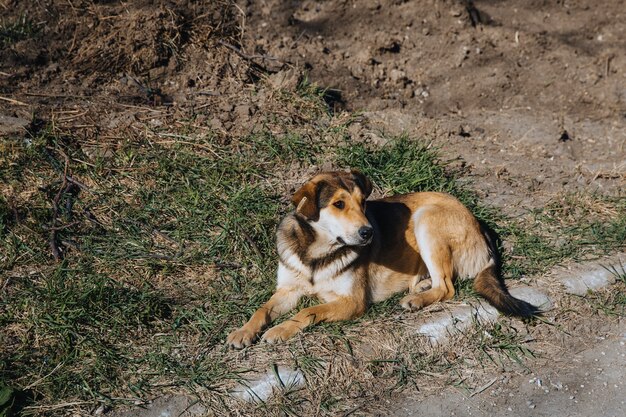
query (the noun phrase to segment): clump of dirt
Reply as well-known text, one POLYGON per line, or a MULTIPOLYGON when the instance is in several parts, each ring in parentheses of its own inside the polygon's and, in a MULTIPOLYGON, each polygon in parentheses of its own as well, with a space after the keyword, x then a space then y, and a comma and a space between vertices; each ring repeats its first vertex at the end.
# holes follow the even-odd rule
MULTIPOLYGON (((208 49, 218 40, 236 39, 240 34, 240 26, 236 15, 237 11, 232 2, 223 0, 198 2, 140 1, 130 3, 114 1, 97 1, 59 2, 49 1, 28 4, 14 1, 4 7, 9 11, 5 17, 6 21, 22 19, 22 26, 29 25, 32 37, 27 34, 2 52, 4 67, 14 69, 21 64, 47 65, 53 62, 60 67, 58 71, 78 73, 84 76, 94 73, 115 75, 121 72, 128 72, 137 76, 145 76, 151 69, 172 65, 179 70, 184 51, 192 42, 201 43, 208 49)), ((101 83, 106 80, 100 76, 101 83)))
POLYGON ((106 72, 117 73, 121 71, 128 71, 139 74, 156 67, 167 65, 172 57, 184 44, 188 37, 184 30, 185 18, 174 10, 159 7, 155 9, 141 9, 132 14, 126 13, 120 15, 100 18, 96 15, 91 15, 92 21, 87 24, 87 32, 80 35, 81 30, 77 30, 76 35, 82 39, 77 49, 73 62, 83 74, 106 72))
MULTIPOLYGON (((147 119, 156 131, 164 126, 191 120, 198 126, 219 136, 247 134, 266 117, 267 109, 286 104, 272 99, 273 91, 284 89, 295 91, 301 77, 299 72, 280 72, 284 63, 258 53, 248 53, 243 44, 246 15, 243 9, 230 0, 136 2, 92 1, 59 2, 49 1, 30 3, 11 1, 6 4, 6 22, 19 22, 31 32, 12 40, 0 53, 0 95, 10 97, 13 103, 1 116, 21 123, 32 119, 32 115, 61 131, 80 133, 84 139, 93 139, 104 148, 116 145, 120 137, 132 138, 142 133, 147 119), (278 77, 267 83, 268 91, 254 91, 254 83, 261 78, 279 72, 278 77)), ((24 131, 17 126, 6 131, 24 131)), ((96 153, 106 154, 106 148, 96 153)))

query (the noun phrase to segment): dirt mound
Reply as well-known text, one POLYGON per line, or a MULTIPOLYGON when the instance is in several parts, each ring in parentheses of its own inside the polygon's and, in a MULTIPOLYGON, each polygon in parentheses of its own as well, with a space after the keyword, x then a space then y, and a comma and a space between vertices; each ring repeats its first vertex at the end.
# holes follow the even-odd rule
POLYGON ((82 73, 97 72, 115 73, 126 71, 141 76, 151 69, 169 65, 171 58, 180 59, 184 49, 191 41, 204 43, 208 48, 215 39, 234 39, 239 35, 240 27, 236 17, 237 10, 230 1, 172 2, 166 1, 152 2, 84 1, 71 3, 49 1, 32 4, 12 4, 6 20, 21 16, 24 41, 15 43, 3 52, 4 58, 12 58, 7 64, 34 63, 42 65, 61 59, 68 66, 82 73), (42 57, 39 61, 33 61, 32 56, 42 57), (37 34, 33 38, 27 32, 37 34))
POLYGON ((18 22, 0 38, 8 46, 0 51, 0 95, 13 97, 17 104, 4 116, 23 119, 37 118, 64 131, 81 131, 85 138, 117 137, 134 134, 132 127, 149 114, 155 128, 180 119, 196 118, 214 129, 218 135, 246 133, 254 123, 252 117, 265 100, 260 96, 250 97, 251 90, 244 88, 268 73, 266 65, 278 70, 284 65, 260 55, 249 55, 242 46, 245 13, 232 0, 135 2, 99 1, 58 2, 50 1, 33 3, 11 2, 7 7, 7 22, 18 22))
POLYGON ((250 7, 249 32, 255 45, 270 54, 307 69, 311 80, 333 90, 349 110, 366 111, 370 128, 398 134, 404 132, 434 140, 451 158, 459 156, 480 183, 480 192, 499 206, 540 206, 558 192, 587 190, 614 193, 626 185, 626 91, 623 84, 626 68, 626 15, 621 1, 604 1, 601 7, 586 1, 549 2, 541 1, 401 1, 393 0, 341 2, 305 1, 297 3, 269 0, 261 7, 250 7))
POLYGON ((166 65, 175 53, 183 47, 189 35, 184 31, 185 19, 174 10, 159 7, 155 9, 141 9, 107 18, 100 18, 96 15, 91 15, 92 21, 87 24, 88 30, 76 30, 87 32, 80 35, 81 41, 77 49, 73 62, 82 73, 110 72, 114 74, 123 71, 141 74, 155 67, 166 65))

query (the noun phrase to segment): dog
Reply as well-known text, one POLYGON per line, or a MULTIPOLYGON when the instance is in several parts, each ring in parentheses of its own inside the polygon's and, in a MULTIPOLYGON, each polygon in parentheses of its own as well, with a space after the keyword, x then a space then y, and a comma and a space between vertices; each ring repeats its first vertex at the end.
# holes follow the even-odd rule
POLYGON ((267 330, 262 337, 264 342, 274 343, 288 340, 307 326, 319 323, 354 319, 364 314, 369 305, 386 299, 399 292, 409 291, 399 302, 407 310, 418 310, 439 301, 451 299, 455 293, 454 282, 455 278, 473 278, 474 290, 504 314, 526 318, 539 314, 538 308, 511 295, 501 277, 496 245, 489 233, 460 201, 448 194, 436 192, 419 192, 366 201, 372 190, 372 183, 364 174, 354 170, 350 172, 335 171, 319 173, 294 193, 292 201, 296 209, 282 220, 277 231, 277 251, 279 256, 276 291, 267 302, 254 313, 248 322, 228 335, 227 344, 234 348, 243 348, 252 344, 260 333, 276 318, 294 309, 301 297, 306 295, 317 297, 322 303, 302 310, 289 319, 267 330))

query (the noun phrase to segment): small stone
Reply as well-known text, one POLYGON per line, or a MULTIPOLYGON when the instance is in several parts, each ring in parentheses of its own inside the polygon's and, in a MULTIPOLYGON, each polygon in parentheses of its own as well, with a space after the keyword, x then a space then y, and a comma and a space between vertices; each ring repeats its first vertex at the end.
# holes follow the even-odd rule
POLYGON ((243 104, 239 105, 235 108, 235 112, 240 119, 247 119, 251 116, 252 112, 251 108, 249 105, 243 104))
POLYGON ((22 136, 26 133, 26 129, 30 122, 26 119, 18 117, 0 115, 0 135, 5 136, 22 136))
POLYGON ((290 69, 286 70, 280 71, 278 73, 272 74, 269 78, 269 82, 274 89, 279 90, 284 90, 291 91, 295 90, 301 79, 300 74, 294 69, 290 69))
POLYGON ((227 113, 231 112, 234 108, 235 107, 232 103, 226 102, 222 102, 218 107, 218 109, 222 112, 227 113))
POLYGON ((395 83, 402 81, 406 78, 406 74, 404 71, 396 69, 392 69, 389 74, 389 78, 395 83))

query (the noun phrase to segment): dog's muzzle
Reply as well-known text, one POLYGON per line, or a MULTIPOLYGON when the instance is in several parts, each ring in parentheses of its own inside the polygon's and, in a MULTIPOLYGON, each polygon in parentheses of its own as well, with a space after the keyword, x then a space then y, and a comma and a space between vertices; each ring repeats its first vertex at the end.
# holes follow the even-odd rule
POLYGON ((337 242, 344 246, 365 246, 371 243, 373 238, 373 234, 374 230, 371 226, 364 226, 358 229, 358 241, 349 243, 345 241, 342 237, 337 237, 337 242))
POLYGON ((363 241, 371 241, 371 240, 373 236, 373 227, 369 226, 362 226, 358 231, 359 236, 360 236, 363 241))

